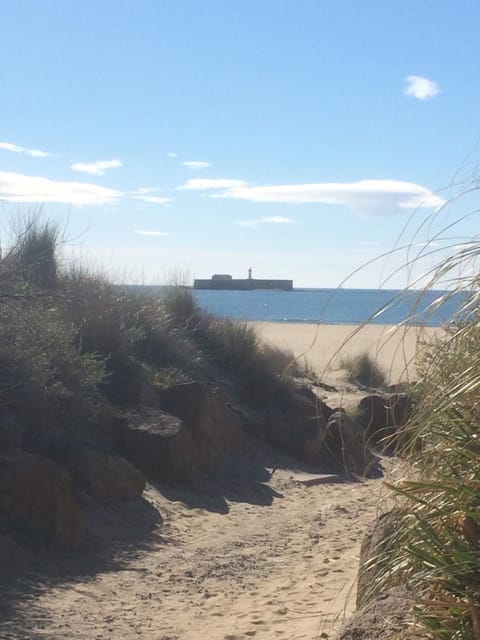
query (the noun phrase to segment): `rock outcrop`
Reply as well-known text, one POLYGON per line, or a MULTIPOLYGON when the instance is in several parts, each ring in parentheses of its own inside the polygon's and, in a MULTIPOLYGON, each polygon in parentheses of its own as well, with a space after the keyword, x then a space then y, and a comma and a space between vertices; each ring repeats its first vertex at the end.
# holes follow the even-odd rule
POLYGON ((414 620, 411 612, 415 603, 413 595, 406 586, 398 586, 380 595, 363 609, 357 611, 345 624, 334 640, 406 640, 412 637, 412 627, 414 620))
POLYGON ((372 586, 376 577, 380 572, 384 571, 389 560, 389 550, 391 550, 394 544, 393 539, 394 533, 400 530, 403 513, 400 509, 395 509, 379 516, 370 526, 362 542, 360 553, 359 562, 356 603, 358 608, 365 606, 374 596, 372 594, 372 586))
POLYGON ((326 425, 327 433, 325 445, 331 455, 338 463, 341 469, 348 474, 352 476, 369 477, 376 475, 378 468, 378 459, 364 444, 364 427, 350 416, 344 412, 339 410, 332 414, 326 425))
POLYGON ((265 418, 266 427, 265 432, 265 437, 272 445, 301 460, 316 464, 327 463, 329 456, 324 444, 327 432, 324 405, 312 392, 307 392, 303 389, 296 393, 291 393, 289 397, 278 398, 278 403, 265 418))
POLYGON ((412 406, 408 394, 401 394, 372 395, 364 397, 360 402, 357 410, 358 420, 363 426, 365 430, 365 441, 367 445, 372 445, 380 447, 391 453, 395 449, 396 443, 391 439, 399 435, 402 429, 408 422, 412 415, 412 406))
POLYGON ((51 460, 38 455, 15 449, 0 451, 0 510, 13 525, 25 528, 38 534, 45 539, 66 548, 75 548, 83 542, 86 534, 85 520, 71 493, 71 479, 67 472, 51 460))
POLYGON ((23 443, 24 431, 23 427, 19 423, 17 416, 17 412, 14 409, 7 406, 0 407, 0 448, 8 448, 8 447, 21 448, 23 443))
POLYGON ((403 513, 400 509, 395 509, 382 515, 371 524, 362 542, 360 554, 356 600, 357 610, 345 624, 337 636, 335 640, 406 640, 411 637, 411 631, 414 620, 412 611, 415 604, 414 591, 407 585, 398 585, 378 594, 372 587, 380 574, 388 570, 391 554, 399 543, 395 535, 401 528, 403 513))
POLYGON ((172 386, 159 393, 161 408, 181 419, 189 433, 193 444, 193 465, 196 470, 205 471, 213 469, 226 455, 235 451, 242 447, 245 442, 245 434, 241 414, 232 405, 229 397, 225 391, 219 388, 210 389, 199 381, 172 386))
POLYGON ((119 436, 120 446, 124 456, 129 460, 149 478, 158 482, 188 483, 192 481, 196 467, 193 441, 190 433, 181 419, 172 415, 159 410, 145 408, 141 411, 129 413, 120 428, 119 436))
POLYGON ((145 487, 145 479, 141 472, 127 460, 115 454, 109 454, 84 447, 72 449, 66 459, 65 463, 74 480, 95 500, 101 502, 113 502, 140 498, 145 487))

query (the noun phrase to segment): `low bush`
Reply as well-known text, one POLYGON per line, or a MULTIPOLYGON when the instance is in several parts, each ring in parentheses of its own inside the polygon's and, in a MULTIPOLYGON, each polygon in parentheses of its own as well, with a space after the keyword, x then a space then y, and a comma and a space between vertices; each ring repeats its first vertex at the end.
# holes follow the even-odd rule
POLYGON ((367 352, 354 356, 351 355, 342 357, 339 362, 339 367, 346 370, 346 378, 348 382, 366 387, 378 389, 385 388, 387 384, 386 374, 376 361, 367 352))
POLYGON ((137 404, 148 386, 161 388, 193 379, 224 385, 241 400, 261 410, 269 408, 285 400, 292 388, 292 376, 303 376, 306 372, 292 354, 261 343, 252 327, 245 323, 213 317, 199 308, 191 292, 183 287, 171 287, 163 297, 155 297, 111 283, 107 278, 80 267, 61 270, 58 255, 58 233, 55 227, 34 222, 19 230, 11 249, 0 263, 0 293, 8 291, 0 301, 0 357, 5 375, 0 380, 0 399, 28 408, 25 398, 35 396, 40 404, 49 401, 49 410, 36 411, 38 415, 48 416, 52 423, 61 421, 66 412, 60 406, 71 408, 82 421, 100 396, 123 408, 137 404))
POLYGON ((47 417, 54 422, 55 407, 60 408, 67 402, 74 402, 77 408, 77 416, 72 416, 71 424, 81 411, 83 419, 96 401, 98 386, 104 378, 104 361, 94 353, 80 354, 75 345, 75 330, 72 324, 67 322, 57 308, 51 306, 51 302, 43 298, 16 298, 0 300, 0 359, 3 365, 0 381, 0 404, 14 407, 24 416, 28 413, 30 423, 43 424, 47 417))
POLYGON ((200 312, 197 321, 194 336, 209 361, 213 361, 225 379, 231 380, 241 396, 244 402, 264 408, 281 403, 292 390, 292 377, 294 373, 303 376, 305 371, 290 353, 264 345, 260 341, 253 327, 244 322, 227 319, 216 318, 200 312))
POLYGON ((50 222, 42 224, 37 216, 33 215, 14 224, 12 230, 14 237, 12 245, 1 262, 0 278, 5 284, 14 282, 19 289, 21 283, 25 286, 33 286, 41 290, 52 290, 56 289, 59 273, 59 259, 60 231, 58 226, 50 222))

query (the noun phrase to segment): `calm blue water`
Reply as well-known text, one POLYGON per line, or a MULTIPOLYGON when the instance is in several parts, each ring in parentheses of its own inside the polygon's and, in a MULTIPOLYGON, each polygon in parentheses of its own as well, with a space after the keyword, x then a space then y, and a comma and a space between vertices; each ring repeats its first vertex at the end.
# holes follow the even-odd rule
MULTIPOLYGON (((453 294, 447 291, 430 291, 426 292, 364 289, 298 289, 290 292, 257 290, 253 291, 226 291, 192 290, 193 295, 201 307, 214 315, 248 321, 296 322, 331 324, 361 324, 367 321, 376 324, 395 324, 404 323, 431 326, 440 326, 449 322, 457 315, 460 308, 470 299, 472 294, 462 292, 453 294)), ((141 291, 153 296, 160 296, 165 294, 167 287, 130 285, 126 287, 131 291, 141 291)))
POLYGON ((426 293, 388 290, 331 289, 305 289, 288 292, 276 291, 218 291, 200 290, 192 291, 201 307, 218 316, 246 320, 286 322, 309 322, 331 324, 359 324, 369 321, 376 324, 397 324, 403 322, 410 324, 424 324, 428 326, 439 326, 451 321, 467 298, 466 292, 453 294, 442 291, 430 291, 426 293), (428 308, 443 296, 447 297, 437 309, 428 308), (375 314, 384 307, 384 311, 375 314))

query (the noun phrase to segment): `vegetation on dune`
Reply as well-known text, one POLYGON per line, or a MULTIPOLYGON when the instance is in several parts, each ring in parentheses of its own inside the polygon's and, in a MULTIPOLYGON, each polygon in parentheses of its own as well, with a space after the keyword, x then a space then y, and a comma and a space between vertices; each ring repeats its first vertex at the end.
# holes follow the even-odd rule
MULTIPOLYGON (((130 292, 83 268, 62 268, 59 258, 60 235, 54 226, 31 220, 18 229, 12 245, 0 260, 0 409, 11 408, 20 415, 22 424, 33 429, 69 429, 77 433, 94 426, 98 409, 106 400, 122 408, 139 404, 142 383, 160 389, 193 379, 222 384, 246 405, 265 412, 288 397, 293 387, 292 379, 309 373, 291 354, 262 344, 248 324, 215 318, 201 310, 187 289, 172 287, 162 299, 130 292)), ((405 454, 414 470, 411 477, 392 488, 404 501, 403 517, 387 546, 389 552, 374 559, 377 569, 371 592, 409 581, 415 589, 420 636, 436 639, 479 640, 480 631, 480 377, 478 279, 461 280, 458 287, 471 291, 459 322, 450 326, 443 339, 423 345, 417 366, 421 378, 415 392, 416 414, 408 427, 411 437, 405 454)), ((385 375, 367 354, 342 360, 351 382, 374 388, 385 387, 385 375)), ((464 251, 439 265, 437 278, 444 278, 449 269, 457 273, 464 251)))
POLYGON ((373 558, 369 568, 375 567, 376 579, 372 584, 372 594, 399 584, 409 583, 414 589, 418 626, 415 632, 417 637, 436 639, 478 640, 480 636, 480 354, 478 346, 480 337, 479 299, 477 270, 472 268, 471 259, 480 254, 478 243, 469 243, 468 253, 461 248, 444 260, 431 272, 430 287, 437 288, 451 274, 452 291, 468 292, 457 322, 452 322, 446 329, 444 337, 423 345, 418 358, 417 368, 420 378, 416 388, 416 413, 408 428, 411 436, 404 452, 411 465, 411 475, 392 487, 403 503, 403 515, 388 543, 388 550, 373 558), (467 258, 472 275, 467 278, 458 278, 460 267, 467 258))
POLYGON ((291 375, 301 375, 303 370, 294 360, 292 354, 261 345, 252 329, 245 324, 211 317, 199 308, 189 290, 175 286, 159 299, 112 284, 106 277, 77 266, 62 269, 59 251, 61 235, 52 223, 42 223, 34 217, 19 223, 14 230, 14 239, 0 261, 0 404, 10 406, 22 413, 22 421, 33 424, 49 422, 50 427, 92 423, 98 406, 106 400, 122 408, 138 404, 142 383, 162 388, 194 379, 228 386, 245 403, 264 410, 272 400, 274 391, 288 392, 291 375), (68 410, 78 416, 78 420, 64 420, 68 410))
POLYGON ((387 384, 386 374, 376 360, 366 352, 356 355, 347 355, 342 357, 339 362, 339 367, 346 370, 346 380, 351 383, 360 385, 364 387, 379 389, 385 388, 387 384))

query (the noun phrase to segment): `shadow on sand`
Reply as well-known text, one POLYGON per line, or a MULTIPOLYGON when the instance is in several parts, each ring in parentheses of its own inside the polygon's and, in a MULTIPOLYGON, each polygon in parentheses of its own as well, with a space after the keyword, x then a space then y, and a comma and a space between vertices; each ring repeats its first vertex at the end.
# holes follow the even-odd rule
MULTIPOLYGON (((327 471, 322 466, 303 463, 289 456, 278 452, 262 443, 254 442, 244 450, 227 456, 218 468, 209 474, 204 474, 197 478, 194 487, 188 488, 173 487, 161 484, 154 485, 170 501, 179 501, 191 508, 201 509, 226 515, 229 511, 229 502, 243 502, 262 507, 269 507, 275 498, 280 499, 284 496, 268 484, 276 468, 288 469, 296 474, 323 474, 327 471)), ((335 477, 338 482, 348 481, 348 477, 340 474, 335 477)), ((380 468, 370 477, 379 477, 382 473, 380 468)))
POLYGON ((131 559, 147 551, 154 545, 164 543, 161 533, 162 518, 158 510, 145 499, 109 506, 90 506, 86 509, 89 523, 89 539, 80 549, 73 551, 63 551, 49 547, 39 539, 18 531, 16 535, 19 544, 14 543, 12 538, 4 532, 0 537, 0 543, 3 547, 0 552, 0 639, 7 640, 44 640, 46 636, 42 633, 42 619, 46 615, 37 604, 38 598, 51 588, 65 585, 65 589, 79 587, 95 577, 97 573, 107 571, 116 572, 126 568, 131 559))
MULTIPOLYGON (((73 552, 64 552, 47 547, 37 540, 24 536, 20 540, 21 546, 13 544, 11 553, 2 551, 2 537, 12 540, 0 532, 0 639, 5 640, 46 640, 42 630, 42 616, 46 616, 38 604, 38 598, 52 587, 64 586, 68 589, 80 589, 100 572, 114 572, 132 568, 129 562, 158 544, 171 544, 162 528, 162 517, 156 507, 146 500, 141 500, 108 506, 89 505, 87 509, 90 534, 89 540, 82 548, 73 552)), ((228 514, 230 502, 243 502, 262 507, 269 507, 275 499, 282 499, 283 495, 269 484, 276 468, 287 469, 293 473, 324 473, 325 469, 301 463, 258 442, 253 442, 244 450, 228 456, 216 470, 198 477, 194 485, 188 488, 173 487, 162 484, 152 485, 168 500, 182 503, 191 509, 201 509, 220 514, 228 514)), ((337 481, 343 482, 347 479, 337 475, 337 481)))

